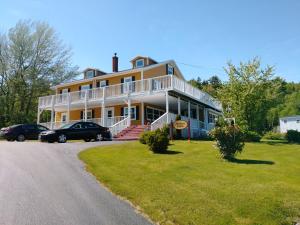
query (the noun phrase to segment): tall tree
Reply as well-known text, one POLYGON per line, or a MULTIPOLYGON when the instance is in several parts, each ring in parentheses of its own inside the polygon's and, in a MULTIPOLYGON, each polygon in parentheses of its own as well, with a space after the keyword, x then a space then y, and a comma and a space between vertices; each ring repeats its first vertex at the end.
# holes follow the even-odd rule
POLYGON ((278 95, 280 86, 276 82, 272 82, 273 72, 274 74, 274 67, 268 66, 264 69, 261 68, 260 59, 256 58, 246 63, 241 62, 239 66, 235 66, 230 62, 225 70, 229 77, 229 81, 222 88, 218 95, 222 102, 225 110, 225 115, 231 117, 235 117, 237 122, 242 126, 248 129, 260 132, 264 131, 266 128, 268 111, 274 106, 274 103, 278 95))
POLYGON ((14 123, 31 122, 35 121, 37 111, 38 97, 44 95, 51 93, 50 86, 72 79, 77 75, 78 67, 71 65, 71 49, 64 44, 59 38, 55 31, 47 23, 27 21, 20 21, 14 27, 9 30, 8 34, 0 34, 0 126, 6 125, 14 123))

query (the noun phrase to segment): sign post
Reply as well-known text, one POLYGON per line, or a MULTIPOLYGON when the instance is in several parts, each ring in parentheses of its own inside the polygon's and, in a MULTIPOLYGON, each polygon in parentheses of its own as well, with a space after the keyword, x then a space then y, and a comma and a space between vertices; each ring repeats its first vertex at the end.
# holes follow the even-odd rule
POLYGON ((188 141, 190 144, 190 135, 191 137, 190 130, 190 120, 188 120, 188 122, 182 120, 178 120, 174 122, 174 128, 178 130, 182 130, 183 129, 188 128, 188 141))

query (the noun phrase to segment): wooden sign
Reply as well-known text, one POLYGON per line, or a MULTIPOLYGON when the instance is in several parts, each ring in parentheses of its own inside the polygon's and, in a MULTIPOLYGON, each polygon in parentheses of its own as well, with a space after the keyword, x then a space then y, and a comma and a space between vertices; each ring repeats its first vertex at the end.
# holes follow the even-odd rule
POLYGON ((174 128, 178 130, 181 130, 187 128, 188 124, 186 121, 180 120, 178 120, 174 122, 174 128))

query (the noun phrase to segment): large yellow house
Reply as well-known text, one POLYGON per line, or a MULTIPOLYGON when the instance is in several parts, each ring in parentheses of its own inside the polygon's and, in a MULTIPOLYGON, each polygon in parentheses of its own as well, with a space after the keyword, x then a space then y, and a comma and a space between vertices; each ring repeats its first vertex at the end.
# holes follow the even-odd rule
POLYGON ((40 116, 43 111, 47 110, 51 110, 51 121, 43 124, 51 128, 57 128, 66 123, 78 121, 93 121, 103 126, 109 127, 114 136, 123 130, 134 125, 150 125, 152 130, 161 127, 165 124, 175 120, 176 115, 181 115, 182 120, 189 120, 191 125, 191 134, 195 137, 199 136, 202 131, 208 131, 214 126, 215 118, 222 113, 222 108, 220 103, 208 94, 193 87, 185 81, 185 78, 173 59, 162 62, 158 62, 149 57, 138 56, 131 60, 131 68, 126 70, 118 71, 118 58, 115 53, 112 59, 112 73, 106 73, 98 69, 92 68, 88 68, 83 71, 84 77, 83 79, 57 85, 53 87, 56 93, 55 95, 40 97, 38 108, 38 123, 40 123, 40 116))

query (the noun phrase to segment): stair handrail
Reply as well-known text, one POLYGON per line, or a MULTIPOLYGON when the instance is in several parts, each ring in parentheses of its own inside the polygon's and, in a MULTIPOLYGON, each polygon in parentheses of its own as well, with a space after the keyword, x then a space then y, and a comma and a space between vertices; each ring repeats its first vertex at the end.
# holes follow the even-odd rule
POLYGON ((151 130, 155 130, 159 128, 162 128, 164 124, 168 123, 167 122, 168 112, 165 113, 157 119, 151 123, 151 130))
POLYGON ((111 133, 113 137, 123 130, 127 128, 129 126, 128 123, 130 115, 126 117, 122 120, 109 127, 111 133))

